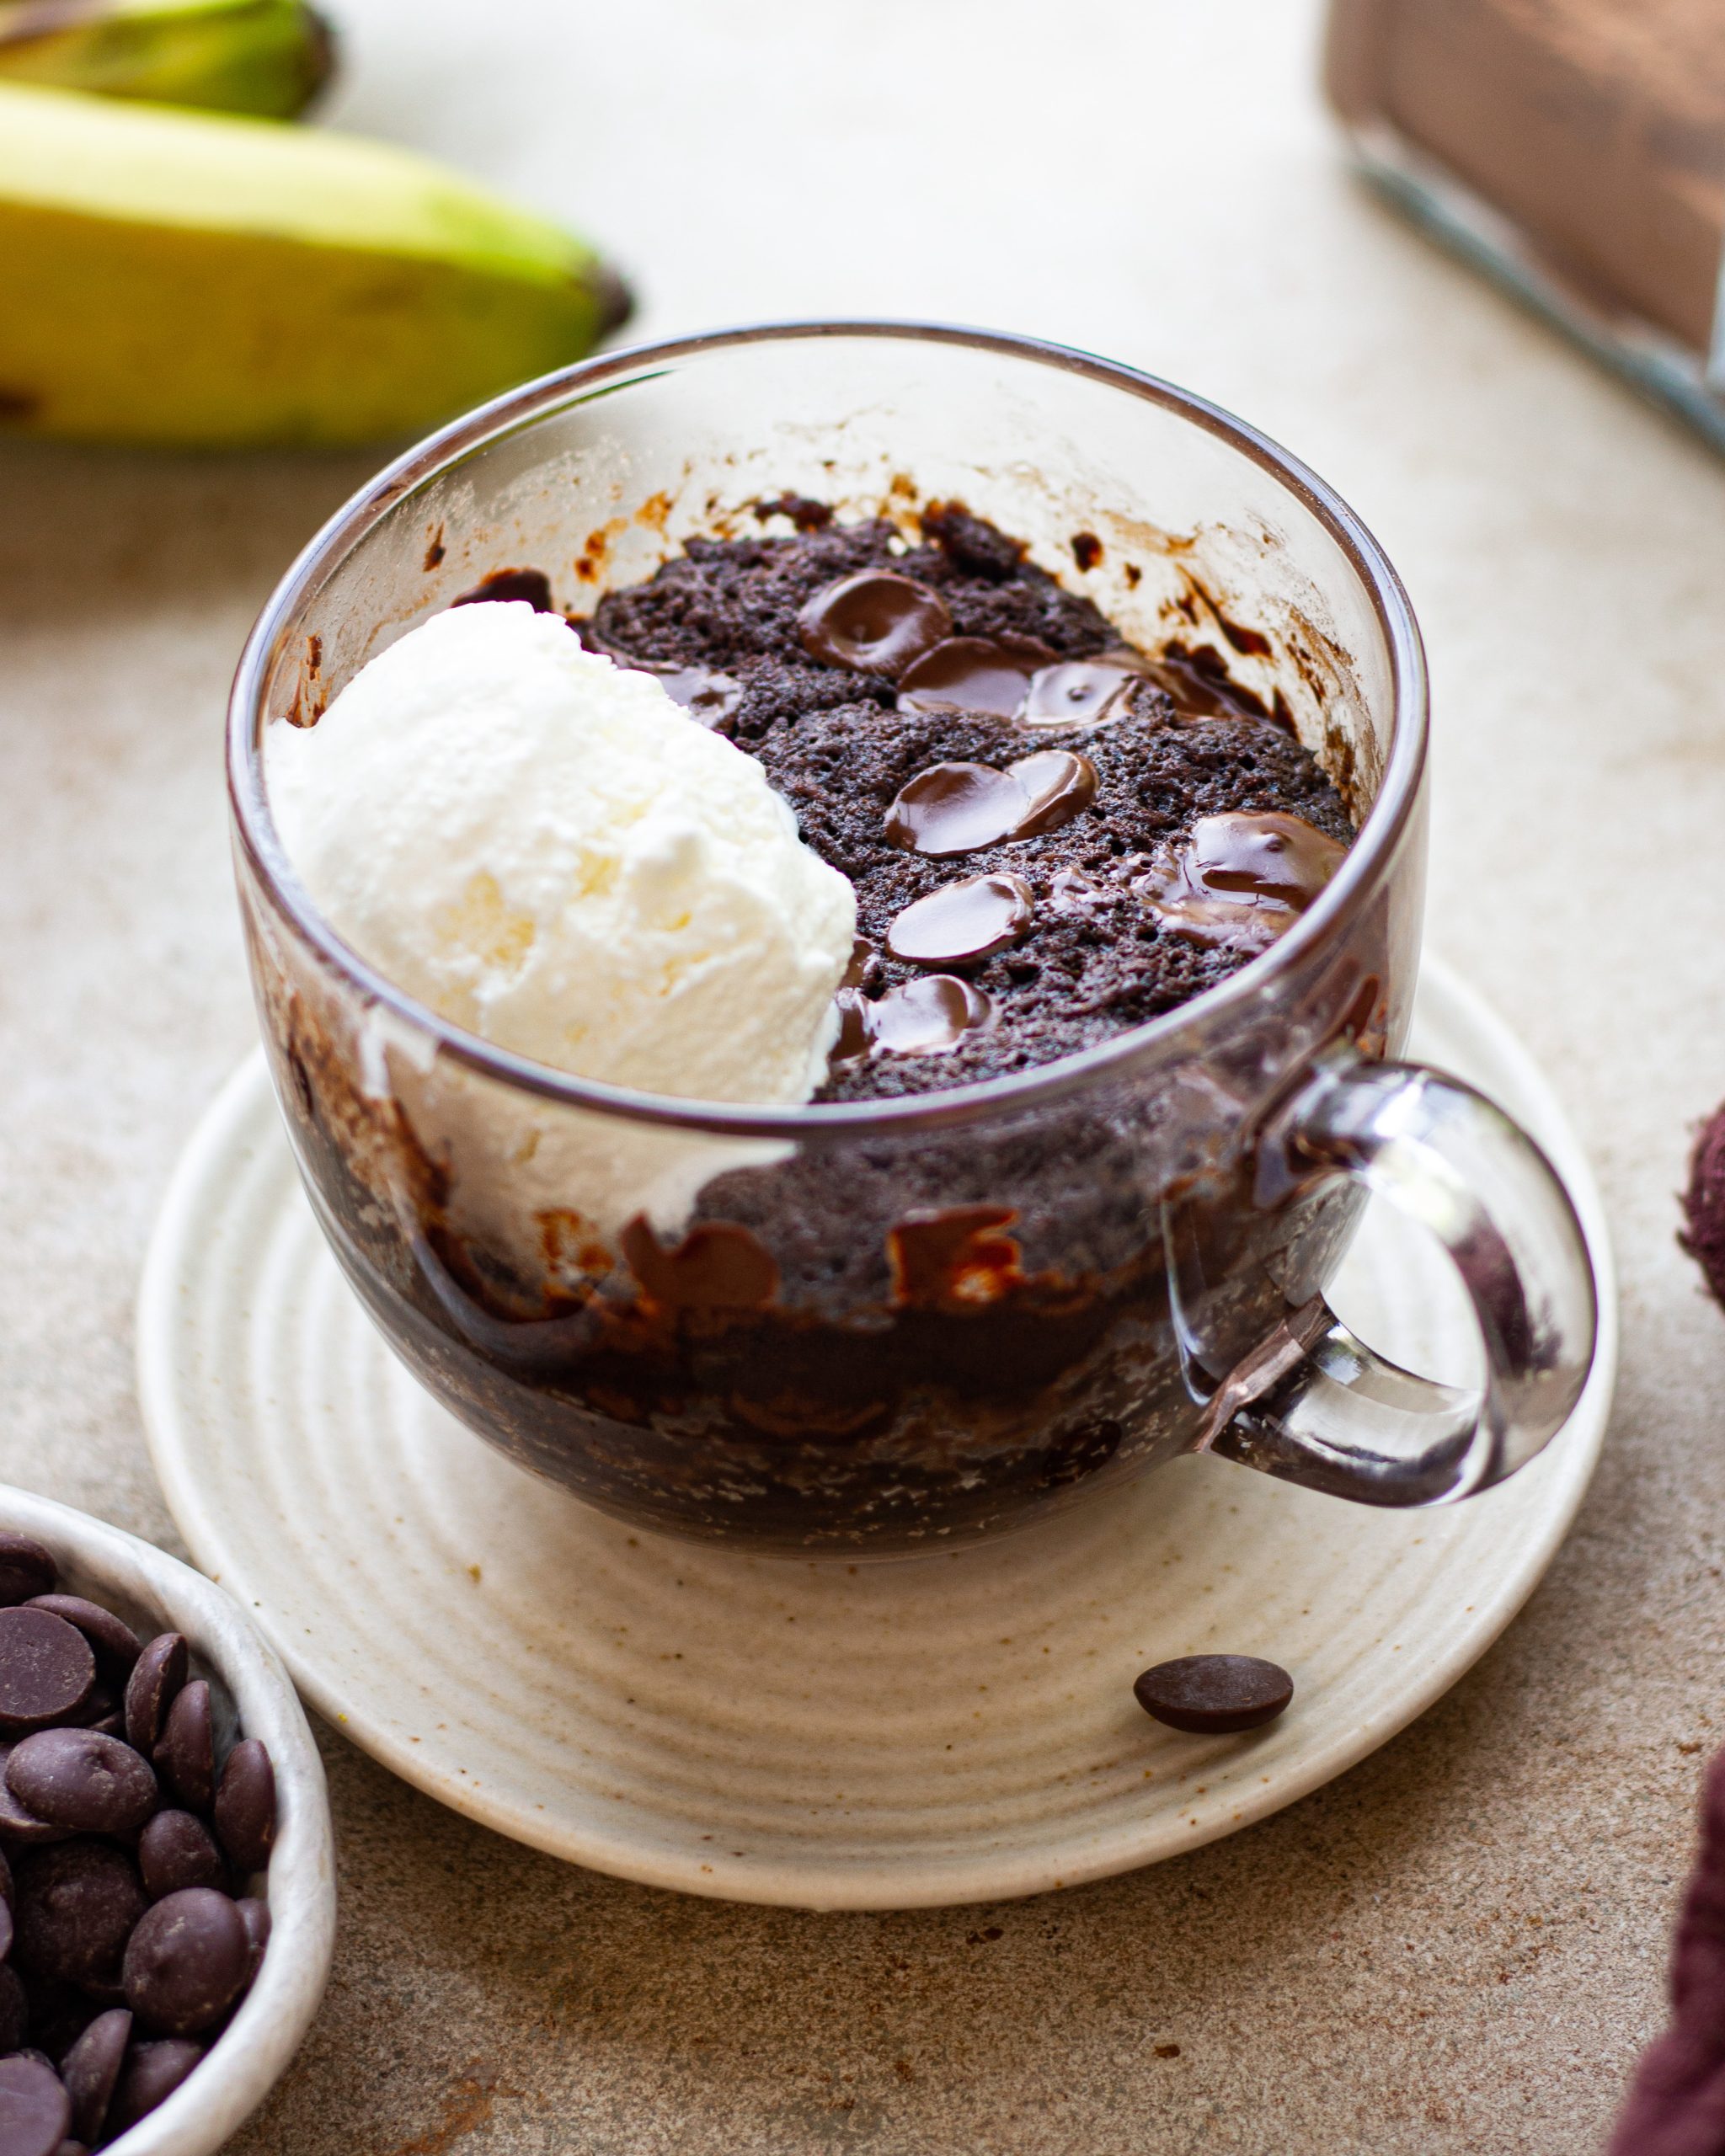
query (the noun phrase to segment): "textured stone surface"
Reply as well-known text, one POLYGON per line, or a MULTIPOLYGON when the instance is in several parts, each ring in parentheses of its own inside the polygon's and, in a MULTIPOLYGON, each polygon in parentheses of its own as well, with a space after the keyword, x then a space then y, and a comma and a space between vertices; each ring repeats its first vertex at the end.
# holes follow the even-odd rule
MULTIPOLYGON (((1431 641, 1438 697, 1433 931, 1549 1060, 1600 1169, 1625 1272, 1626 1357, 1614 1439, 1578 1528, 1524 1618, 1439 1707, 1348 1778, 1251 1833, 1149 1873, 1026 1905, 901 1917, 814 1918, 686 1903, 557 1867, 441 1812, 329 1737, 345 1903, 334 1988, 296 2070, 237 2145, 249 2156, 522 2156, 868 2149, 917 2156, 1135 2156, 1135 2151, 1574 2153, 1596 2148, 1632 2053, 1658 2020, 1662 1961, 1703 1750, 1724 1734, 1725 1326, 1672 1240, 1690 1123, 1725 1092, 1725 886, 1712 868, 1725 817, 1725 622, 1717 605, 1725 468, 1389 220, 1344 180, 1311 88, 1313 10, 1282 0, 1206 8, 881 0, 862 19, 772 0, 654 0, 608 12, 525 0, 493 13, 481 51, 458 0, 344 0, 351 71, 333 117, 446 152, 602 232, 639 275, 644 334, 766 313, 901 311, 996 322, 1100 348, 1197 385, 1295 446, 1348 493, 1403 568, 1431 641), (921 211, 876 245, 865 211, 883 199, 921 211)), ((227 887, 218 750, 222 692, 247 622, 280 568, 372 460, 160 460, 12 446, 0 451, 0 1473, 171 1542, 131 1397, 130 1298, 147 1225, 176 1150, 252 1032, 227 887)))

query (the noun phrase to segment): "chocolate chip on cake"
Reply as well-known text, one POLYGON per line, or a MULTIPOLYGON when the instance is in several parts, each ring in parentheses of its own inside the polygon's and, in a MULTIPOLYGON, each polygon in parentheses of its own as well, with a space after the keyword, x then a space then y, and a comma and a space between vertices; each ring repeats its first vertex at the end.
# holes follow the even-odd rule
POLYGON ((910 666, 949 635, 952 618, 938 595, 901 574, 884 570, 862 572, 825 587, 809 598, 798 616, 803 644, 810 655, 828 664, 900 678, 910 666))
POLYGON ((1023 707, 1033 675, 1052 656, 1045 645, 1029 638, 950 638, 936 645, 899 674, 898 708, 919 712, 964 712, 1012 718, 1023 707))
POLYGON ((1018 938, 1028 924, 1033 910, 1031 889, 1021 877, 997 873, 946 884, 903 910, 889 926, 885 944, 894 956, 920 965, 952 965, 985 958, 1018 938))

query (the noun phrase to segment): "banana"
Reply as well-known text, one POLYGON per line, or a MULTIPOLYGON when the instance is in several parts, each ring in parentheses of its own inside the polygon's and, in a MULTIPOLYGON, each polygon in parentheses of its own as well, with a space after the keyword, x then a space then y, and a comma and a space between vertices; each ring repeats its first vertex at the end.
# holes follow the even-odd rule
POLYGON ((0 80, 284 119, 299 113, 328 80, 334 65, 334 42, 328 25, 304 0, 0 0, 0 80))
POLYGON ((78 440, 184 446, 346 445, 419 432, 463 407, 580 355, 628 314, 627 289, 586 243, 430 161, 395 148, 329 132, 0 84, 0 429, 78 440))

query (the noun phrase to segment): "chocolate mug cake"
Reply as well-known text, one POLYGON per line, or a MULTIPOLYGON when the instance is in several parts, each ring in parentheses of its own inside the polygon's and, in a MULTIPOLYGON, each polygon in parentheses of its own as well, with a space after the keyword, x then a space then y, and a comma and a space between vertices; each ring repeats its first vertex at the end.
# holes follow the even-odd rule
MULTIPOLYGON (((276 1085, 320 1224, 392 1345, 452 1411, 523 1463, 637 1524, 785 1550, 914 1550, 1017 1523, 1198 1445, 1370 1502, 1432 1502, 1508 1473, 1560 1422, 1585 1369, 1591 1293, 1573 1219, 1534 1150, 1466 1091, 1381 1060, 1405 1031, 1418 923, 1418 656, 1392 577, 1347 532, 1389 649, 1352 655, 1284 590, 1298 546, 1265 568, 1262 615, 1171 546, 1136 554, 1099 515, 1049 539, 952 492, 816 490, 789 456, 764 485, 660 494, 590 535, 567 579, 549 550, 504 543, 467 504, 460 558, 446 565, 451 516, 474 460, 433 443, 294 576, 255 637, 236 693, 235 788, 249 945, 276 1085), (441 666, 478 665, 455 739, 489 740, 482 648, 533 648, 495 703, 529 712, 543 756, 545 696, 606 697, 609 745, 638 725, 681 771, 677 814, 625 877, 655 936, 687 926, 690 861, 718 861, 740 830, 774 860, 777 908, 715 945, 777 952, 665 1036, 638 923, 552 968, 584 1014, 557 1035, 526 1031, 518 985, 566 926, 481 877, 438 920, 462 960, 429 987, 318 893, 299 780, 320 728, 341 724, 358 773, 382 738, 340 716, 382 626, 375 554, 403 587, 409 503, 432 589, 389 661, 397 696, 442 696, 441 666), (1357 1214, 1383 1104, 1419 1096, 1435 1146, 1439 1112, 1501 1148, 1508 1228, 1453 1254, 1475 1290, 1494 1383, 1472 1400, 1383 1365, 1333 1321, 1321 1293, 1357 1214), (1174 595, 1154 633, 1074 586, 1105 572, 1123 599, 1150 578, 1174 595), (1399 1386, 1391 1444, 1372 1451, 1359 1402, 1399 1386), (739 1041, 777 1057, 772 1091, 734 1076, 739 1041), (642 1089, 671 1056, 722 1078, 642 1089), (1351 1385, 1352 1444, 1331 1444, 1322 1419, 1351 1385), (607 1025, 617 1042, 657 1039, 658 1067, 594 1042, 607 1025), (819 1056, 788 1037, 816 996, 819 1056), (624 526, 658 556, 623 574, 624 526), (562 1072, 540 1043, 582 1037, 562 1072)), ((555 830, 603 920, 617 881, 548 780, 534 844, 555 830)), ((625 395, 718 367, 779 356, 744 337, 681 348, 687 371, 629 369, 625 395)), ((388 831, 374 862, 342 867, 360 924, 419 835, 388 831)), ((593 785, 650 820, 654 780, 619 751, 593 785)), ((1146 411, 1191 427, 1192 407, 1155 385, 1146 411)), ((1119 400, 1118 371, 1071 365, 1072 378, 1119 400)), ((518 501, 533 470, 518 429, 507 463, 518 501)), ((906 382, 969 357, 957 334, 906 382)), ((1333 556, 1336 515, 1301 506, 1333 556)), ((594 424, 573 396, 543 424, 594 424)), ((1241 446, 1205 414, 1224 471, 1241 446)), ((723 902, 743 904, 745 846, 723 902)), ((1060 362, 1003 342, 1021 368, 1060 362)))

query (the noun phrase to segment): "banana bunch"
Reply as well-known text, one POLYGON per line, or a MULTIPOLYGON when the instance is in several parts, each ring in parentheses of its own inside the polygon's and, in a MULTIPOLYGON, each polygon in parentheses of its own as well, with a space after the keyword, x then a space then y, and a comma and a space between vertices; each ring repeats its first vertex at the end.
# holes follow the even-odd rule
POLYGON ((628 316, 630 299, 620 280, 586 243, 430 161, 382 144, 286 124, 328 74, 328 33, 302 0, 0 0, 0 432, 167 446, 343 446, 415 433, 519 382, 577 359, 628 316))
POLYGON ((0 80, 282 119, 299 114, 328 79, 334 59, 329 25, 302 0, 0 0, 0 80))

